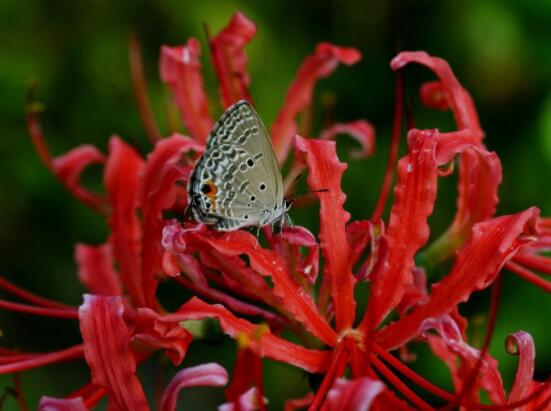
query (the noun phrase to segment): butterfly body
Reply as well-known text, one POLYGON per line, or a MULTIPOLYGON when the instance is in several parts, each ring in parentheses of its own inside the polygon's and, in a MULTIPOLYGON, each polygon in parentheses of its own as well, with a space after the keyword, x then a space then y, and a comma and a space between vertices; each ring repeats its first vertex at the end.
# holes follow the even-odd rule
POLYGON ((188 186, 189 207, 195 220, 208 224, 221 231, 231 231, 248 226, 263 226, 271 224, 285 215, 288 207, 283 195, 283 187, 281 174, 269 136, 258 115, 247 101, 239 101, 227 109, 212 129, 208 139, 206 149, 202 157, 197 161, 188 186))

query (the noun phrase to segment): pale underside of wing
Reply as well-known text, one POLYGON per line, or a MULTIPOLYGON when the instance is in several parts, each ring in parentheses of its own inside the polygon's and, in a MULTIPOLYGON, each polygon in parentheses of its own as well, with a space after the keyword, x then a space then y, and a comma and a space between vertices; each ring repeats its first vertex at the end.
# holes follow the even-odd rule
POLYGON ((247 102, 241 101, 232 106, 224 113, 211 132, 204 155, 199 161, 190 182, 190 196, 196 195, 200 200, 199 205, 205 215, 220 218, 216 228, 222 230, 231 230, 244 226, 266 224, 284 212, 282 181, 280 170, 267 132, 256 112, 247 102))

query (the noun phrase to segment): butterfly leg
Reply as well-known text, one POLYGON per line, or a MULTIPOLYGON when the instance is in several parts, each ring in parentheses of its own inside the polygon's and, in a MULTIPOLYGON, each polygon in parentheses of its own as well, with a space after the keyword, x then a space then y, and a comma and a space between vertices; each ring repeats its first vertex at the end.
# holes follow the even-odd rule
POLYGON ((260 226, 257 226, 256 231, 256 241, 254 249, 256 250, 256 248, 257 248, 259 244, 259 240, 260 226))

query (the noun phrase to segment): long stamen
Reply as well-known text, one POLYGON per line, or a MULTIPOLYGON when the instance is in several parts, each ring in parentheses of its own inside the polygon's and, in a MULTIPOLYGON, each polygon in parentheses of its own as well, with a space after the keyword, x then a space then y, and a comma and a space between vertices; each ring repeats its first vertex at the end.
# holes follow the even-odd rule
POLYGON ((25 304, 10 302, 11 301, 0 300, 0 309, 4 309, 12 311, 20 312, 33 315, 38 315, 57 318, 78 319, 78 312, 76 308, 67 309, 49 308, 33 306, 25 304))
POLYGON ((42 297, 23 289, 4 278, 5 277, 0 276, 0 288, 2 288, 14 295, 20 298, 36 305, 48 308, 70 309, 74 309, 74 307, 67 305, 42 297))
POLYGON ((24 395, 23 388, 19 374, 20 373, 14 373, 13 378, 12 378, 16 394, 16 396, 20 411, 28 411, 29 409, 24 395))
POLYGON ((84 352, 84 348, 83 344, 79 344, 66 349, 45 354, 41 354, 10 364, 0 365, 0 375, 23 371, 59 362, 81 358, 84 352))
POLYGON ((162 138, 156 121, 152 109, 145 79, 142 57, 141 47, 137 35, 131 30, 129 37, 129 63, 130 67, 132 84, 139 113, 144 126, 150 141, 154 144, 162 138))
POLYGON ((434 409, 416 394, 405 384, 381 361, 374 355, 370 353, 369 358, 371 363, 396 389, 398 391, 412 403, 417 407, 422 410, 429 411, 434 409))
POLYGON ((551 276, 551 258, 540 255, 535 255, 524 253, 518 253, 512 260, 516 262, 536 271, 548 276, 551 276))
POLYGON ((321 406, 326 394, 333 384, 336 378, 339 378, 343 373, 346 367, 347 359, 345 355, 346 352, 344 343, 341 342, 335 350, 332 362, 325 375, 321 385, 307 411, 316 411, 321 406))
POLYGON ((39 115, 42 110, 42 105, 35 99, 36 87, 36 83, 32 82, 30 85, 28 91, 26 109, 26 118, 27 128, 33 144, 40 158, 46 167, 53 173, 52 156, 45 142, 40 122, 39 115))
POLYGON ((391 354, 382 349, 377 343, 373 343, 372 346, 373 352, 378 355, 402 374, 408 378, 413 382, 431 393, 448 401, 452 401, 455 397, 453 394, 446 391, 427 380, 423 377, 412 370, 391 354))
POLYGON ((400 133, 403 113, 403 101, 404 95, 403 76, 402 71, 398 71, 396 77, 395 100, 395 104, 390 148, 383 182, 377 203, 370 221, 376 221, 380 219, 384 211, 390 192, 390 190, 394 174, 394 170, 398 155, 400 133))
POLYGON ((541 288, 546 292, 551 293, 551 282, 547 281, 531 271, 511 261, 509 261, 505 266, 508 270, 522 278, 541 288))

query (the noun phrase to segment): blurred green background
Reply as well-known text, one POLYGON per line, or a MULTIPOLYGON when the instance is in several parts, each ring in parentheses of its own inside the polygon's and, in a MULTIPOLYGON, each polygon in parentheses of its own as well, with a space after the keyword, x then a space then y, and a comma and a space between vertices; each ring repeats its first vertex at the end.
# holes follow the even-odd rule
MULTIPOLYGON (((42 120, 47 142, 55 156, 83 143, 94 143, 104 152, 109 135, 117 134, 146 152, 151 149, 137 111, 129 76, 128 33, 132 27, 141 39, 145 69, 155 114, 166 133, 165 101, 169 95, 157 72, 161 44, 178 45, 193 36, 202 40, 204 73, 215 116, 221 113, 214 73, 206 49, 203 23, 208 23, 213 34, 226 24, 234 11, 241 10, 258 25, 258 35, 247 48, 252 95, 265 124, 270 125, 283 101, 285 91, 300 64, 321 40, 359 48, 364 57, 360 63, 352 67, 340 67, 331 77, 317 84, 314 129, 317 133, 322 123, 321 95, 336 96, 335 118, 339 121, 367 118, 377 127, 377 156, 367 160, 349 160, 345 149, 355 143, 343 139, 338 151, 350 165, 343 182, 353 220, 368 218, 373 209, 386 159, 393 107, 394 76, 388 63, 398 50, 423 50, 446 59, 476 102, 488 147, 498 153, 504 166, 498 213, 512 213, 537 204, 545 215, 551 215, 551 196, 548 183, 551 163, 551 1, 404 1, 316 0, 247 2, 243 1, 134 1, 2 0, 0 8, 0 274, 32 291, 71 304, 80 305, 83 289, 76 280, 73 249, 75 242, 103 243, 108 233, 104 220, 73 199, 41 164, 27 136, 24 120, 25 87, 32 78, 38 82, 38 98, 46 105, 42 120)), ((534 335, 537 351, 537 375, 541 380, 551 372, 550 296, 505 272, 501 306, 491 352, 499 360, 507 388, 511 383, 517 360, 504 352, 503 341, 508 333, 523 329, 534 335)), ((79 341, 78 325, 69 320, 52 320, 1 312, 2 345, 32 351, 45 351, 63 348, 79 341)), ((23 373, 20 378, 32 409, 42 394, 62 397, 89 380, 87 368, 77 361, 23 373)), ((302 373, 282 364, 266 363, 266 391, 274 410, 280 408, 283 399, 304 394, 308 381, 302 373)), ((414 66, 406 72, 406 88, 417 127, 453 129, 450 113, 435 113, 419 107, 416 91, 422 81, 434 78, 425 70, 414 66)), ((224 338, 201 349, 193 345, 184 365, 217 360, 232 369, 234 344, 224 338)), ((439 198, 431 224, 436 234, 442 232, 454 214, 455 180, 451 177, 441 180, 439 198)), ((481 292, 460 308, 473 319, 470 330, 475 343, 482 343, 489 293, 481 292)), ((441 363, 433 361, 423 344, 411 345, 419 358, 412 366, 437 383, 449 387, 448 373, 441 363)), ((221 400, 221 389, 183 393, 181 403, 193 410, 198 397, 208 396, 214 405, 221 400)), ((290 212, 295 222, 316 228, 316 218, 303 209, 290 212)), ((151 364, 140 368, 145 385, 151 386, 157 369, 151 364)), ((165 285, 160 291, 171 297, 175 306, 187 296, 165 285)), ((0 396, 14 384, 11 378, 0 377, 0 396)), ((84 176, 94 185, 99 181, 99 168, 84 176)), ((8 397, 3 409, 16 409, 16 402, 8 397)))

